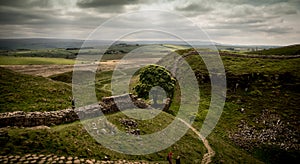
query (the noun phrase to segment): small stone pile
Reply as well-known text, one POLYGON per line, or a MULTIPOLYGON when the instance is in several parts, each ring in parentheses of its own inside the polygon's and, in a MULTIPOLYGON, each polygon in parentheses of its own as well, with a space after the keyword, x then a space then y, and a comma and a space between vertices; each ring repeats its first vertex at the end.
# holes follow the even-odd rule
POLYGON ((136 128, 138 127, 138 124, 135 120, 131 119, 123 119, 125 118, 119 120, 121 124, 122 123, 126 128, 124 129, 126 129, 126 133, 130 134, 139 135, 140 135, 140 129, 136 128))
POLYGON ((255 147, 259 147, 263 145, 270 145, 277 146, 284 150, 300 150, 300 145, 298 141, 299 137, 299 132, 296 130, 291 128, 288 124, 281 120, 279 115, 271 112, 265 109, 259 117, 253 119, 254 124, 252 126, 244 120, 241 120, 241 122, 238 126, 238 130, 235 132, 230 134, 228 137, 238 145, 247 150, 251 150, 255 147))

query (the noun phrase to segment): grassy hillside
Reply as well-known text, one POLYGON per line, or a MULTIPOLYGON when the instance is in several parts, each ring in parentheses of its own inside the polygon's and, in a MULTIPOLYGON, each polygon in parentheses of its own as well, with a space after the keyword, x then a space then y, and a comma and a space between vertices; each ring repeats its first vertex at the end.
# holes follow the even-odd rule
MULTIPOLYGON (((215 161, 226 160, 223 153, 226 146, 226 155, 234 154, 231 148, 235 147, 243 149, 255 157, 267 163, 271 163, 294 162, 298 160, 300 156, 296 138, 299 138, 299 106, 300 96, 299 92, 300 80, 300 59, 291 59, 281 60, 242 58, 226 57, 222 57, 226 72, 227 86, 228 91, 227 94, 225 107, 217 126, 214 131, 208 139, 212 143, 212 147, 216 149, 215 161), (267 137, 266 141, 262 142, 250 137, 261 135, 267 137), (245 130, 242 135, 248 139, 241 137, 232 139, 235 134, 239 134, 241 130, 245 130), (273 140, 269 136, 276 133, 273 140), (263 130, 268 131, 274 132, 266 134, 263 130), (240 144, 236 143, 238 139, 242 143, 240 144), (282 146, 289 144, 288 148, 282 146), (225 147, 220 147, 221 143, 225 147)), ((185 58, 196 72, 196 75, 207 75, 207 71, 200 57, 192 55, 185 58)), ((210 95, 209 83, 201 83, 200 87, 205 99, 210 95)), ((205 119, 205 113, 198 113, 199 120, 205 119)), ((201 122, 197 121, 193 126, 201 127, 201 122)))
POLYGON ((300 45, 298 44, 296 45, 292 45, 283 47, 267 49, 268 50, 253 51, 247 53, 251 54, 266 55, 300 55, 300 45))
POLYGON ((300 77, 299 71, 300 67, 299 65, 300 61, 300 58, 292 59, 268 59, 248 58, 244 58, 226 57, 222 57, 223 62, 225 67, 225 69, 228 73, 232 73, 236 75, 240 75, 247 74, 255 73, 274 74, 281 74, 287 72, 289 72, 300 77))
POLYGON ((7 69, 0 67, 0 87, 1 91, 0 98, 0 112, 17 111, 48 111, 64 109, 70 107, 71 107, 70 96, 71 98, 71 86, 63 83, 54 81, 41 77, 39 77, 17 73, 7 69))
MULTIPOLYGON (((50 79, 47 78, 28 75, 18 73, 5 68, 0 67, 0 87, 1 91, 0 98, 0 112, 21 111, 45 111, 60 110, 72 107, 71 106, 72 88, 71 89, 72 76, 72 72, 63 73, 61 74, 50 76, 50 79)), ((98 72, 96 75, 96 94, 99 101, 103 97, 111 95, 110 88, 110 79, 112 71, 106 71, 102 72, 98 72)))
MULTIPOLYGON (((155 161, 165 163, 166 161, 166 156, 171 150, 175 157, 180 154, 182 162, 190 162, 199 163, 206 151, 202 143, 196 135, 190 130, 178 141, 170 147, 159 152, 147 155, 140 156, 126 155, 112 151, 104 147, 93 139, 79 122, 75 122, 75 123, 51 127, 51 129, 4 129, 2 133, 7 133, 9 136, 0 138, 1 140, 1 144, 0 155, 5 154, 18 154, 20 155, 39 152, 45 154, 51 154, 69 156, 77 156, 81 158, 105 159, 105 156, 113 160, 120 159, 155 161)), ((171 115, 163 112, 158 116, 151 120, 144 121, 136 120, 139 129, 141 129, 141 134, 150 133, 158 130, 157 128, 166 127, 175 117, 171 115)), ((234 157, 228 153, 227 149, 220 152, 226 161, 238 163, 242 162, 251 163, 259 163, 259 161, 247 154, 247 153, 229 145, 218 139, 221 144, 217 144, 221 147, 226 146, 231 148, 229 150, 242 158, 234 158, 230 159, 227 157, 234 157)), ((119 129, 125 131, 125 127, 120 121, 120 119, 127 119, 126 115, 119 113, 106 116, 108 120, 115 125, 119 129)), ((128 110, 125 112, 133 112, 135 111, 128 110)), ((98 120, 102 118, 97 118, 98 120)))

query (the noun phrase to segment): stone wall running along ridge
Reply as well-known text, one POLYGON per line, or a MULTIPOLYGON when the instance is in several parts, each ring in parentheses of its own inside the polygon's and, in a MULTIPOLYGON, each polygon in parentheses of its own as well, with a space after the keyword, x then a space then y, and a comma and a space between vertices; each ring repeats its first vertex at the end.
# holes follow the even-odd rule
MULTIPOLYGON (((81 107, 74 109, 67 109, 58 111, 32 112, 28 112, 18 111, 12 112, 0 113, 0 128, 9 126, 26 127, 40 126, 43 125, 47 126, 58 125, 66 123, 70 123, 76 121, 80 119, 87 119, 97 117, 103 114, 113 113, 117 112, 121 110, 136 108, 151 109, 144 101, 131 94, 124 95, 108 97, 103 98, 99 104, 92 104, 87 106, 81 107), (123 107, 120 109, 117 107, 123 107)), ((165 111, 169 108, 170 104, 170 100, 167 100, 163 110, 165 111)))

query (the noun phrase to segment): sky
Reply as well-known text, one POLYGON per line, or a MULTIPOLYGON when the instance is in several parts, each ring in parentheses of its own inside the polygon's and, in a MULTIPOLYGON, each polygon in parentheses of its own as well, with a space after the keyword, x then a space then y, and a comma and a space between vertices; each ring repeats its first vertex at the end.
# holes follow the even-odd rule
MULTIPOLYGON (((180 21, 173 17, 168 17, 156 15, 144 15, 144 19, 137 20, 130 17, 123 19, 121 24, 116 23, 109 27, 112 32, 123 30, 128 27, 124 25, 131 24, 130 28, 143 27, 152 22, 162 22, 166 24, 173 21, 177 21, 177 26, 172 25, 167 28, 174 32, 184 30, 192 36, 196 34, 191 30, 183 28, 192 24, 194 24, 205 32, 213 42, 225 44, 262 45, 279 45, 300 44, 300 0, 211 0, 0 0, 0 38, 50 38, 73 39, 85 39, 98 27, 102 24, 119 16, 117 15, 133 12, 155 10, 166 11, 175 14, 182 19, 184 17, 191 22, 180 21)), ((161 36, 157 36, 150 33, 143 35, 150 39, 161 39, 161 36)))

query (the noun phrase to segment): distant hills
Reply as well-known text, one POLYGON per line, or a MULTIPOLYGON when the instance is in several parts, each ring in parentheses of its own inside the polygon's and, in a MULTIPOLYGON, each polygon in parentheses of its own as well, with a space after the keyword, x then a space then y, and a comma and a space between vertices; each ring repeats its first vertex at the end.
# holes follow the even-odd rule
POLYGON ((296 45, 285 46, 283 47, 275 48, 271 48, 266 50, 262 50, 258 51, 248 52, 250 54, 267 55, 300 55, 300 44, 296 44, 296 45))
POLYGON ((34 38, 30 39, 0 39, 0 49, 10 50, 19 49, 40 49, 59 48, 66 48, 81 47, 83 40, 63 39, 41 39, 34 38))
MULTIPOLYGON (((80 48, 84 42, 84 40, 68 39, 60 39, 38 38, 22 38, 20 39, 0 39, 0 49, 5 50, 28 49, 41 49, 62 48, 80 48)), ((221 49, 226 48, 242 48, 247 49, 252 48, 265 49, 277 47, 279 46, 262 45, 258 46, 254 45, 234 45, 222 44, 213 42, 205 41, 190 41, 187 43, 183 41, 172 41, 148 40, 144 40, 142 41, 118 41, 114 44, 126 43, 127 44, 143 44, 141 45, 150 44, 164 44, 183 45, 187 45, 189 44, 195 46, 210 46, 214 45, 221 49)), ((90 47, 92 46, 107 45, 111 43, 111 41, 107 40, 91 40, 87 41, 90 47)))

